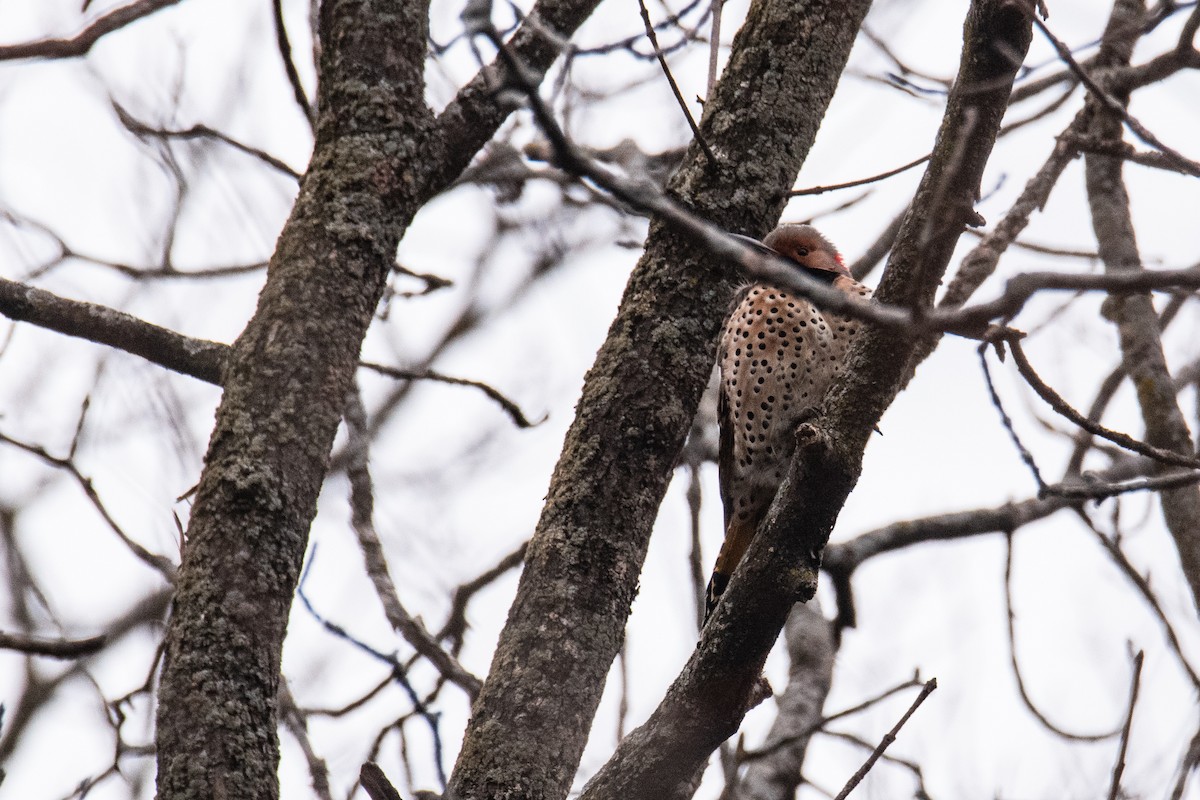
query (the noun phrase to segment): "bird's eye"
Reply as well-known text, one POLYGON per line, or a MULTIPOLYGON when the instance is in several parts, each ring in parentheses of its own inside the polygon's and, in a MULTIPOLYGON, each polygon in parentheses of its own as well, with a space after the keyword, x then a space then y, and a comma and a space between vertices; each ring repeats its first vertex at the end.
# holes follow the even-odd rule
POLYGON ((810 250, 806 247, 799 247, 797 250, 797 256, 804 257, 809 255, 810 250))

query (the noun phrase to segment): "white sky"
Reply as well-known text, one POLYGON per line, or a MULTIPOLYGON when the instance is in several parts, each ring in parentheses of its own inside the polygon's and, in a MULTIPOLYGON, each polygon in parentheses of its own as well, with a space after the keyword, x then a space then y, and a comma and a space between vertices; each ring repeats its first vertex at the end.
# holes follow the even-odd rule
MULTIPOLYGON (((402 600, 434 629, 443 621, 451 588, 493 564, 532 532, 584 374, 603 338, 638 250, 616 245, 644 237, 645 225, 599 209, 562 223, 557 191, 533 184, 511 214, 588 247, 512 305, 507 302, 542 234, 511 240, 490 254, 486 274, 490 322, 437 360, 438 371, 491 382, 545 424, 521 432, 474 390, 422 385, 372 449, 378 526, 402 600)), ((144 121, 182 129, 202 121, 303 169, 311 140, 279 66, 268 3, 183 2, 100 43, 85 60, 0 64, 0 208, 54 228, 77 252, 144 265, 158 263, 175 190, 146 147, 122 133, 108 104, 110 95, 144 121)), ((1116 744, 1066 745, 1046 733, 1020 704, 1008 660, 1002 590, 1003 542, 993 537, 920 547, 866 564, 855 577, 859 627, 845 634, 827 712, 854 704, 919 671, 940 684, 889 752, 919 761, 933 797, 1093 797, 1106 793, 1116 744)), ((1017 535, 1015 565, 1018 644, 1029 690, 1051 718, 1073 731, 1113 728, 1125 710, 1130 646, 1147 652, 1125 784, 1144 796, 1163 796, 1196 721, 1196 699, 1148 610, 1078 522, 1064 512, 1017 535)), ((87 343, 19 325, 0 359, 0 431, 62 454, 69 445, 84 396, 92 400, 79 464, 127 532, 155 552, 175 554, 177 498, 196 481, 218 391, 87 343)), ((840 541, 892 521, 1025 499, 1036 487, 996 420, 971 344, 948 339, 886 415, 834 535, 840 541)), ((69 480, 10 448, 0 448, 0 502, 21 508, 17 540, 48 594, 41 633, 88 636, 158 582, 115 539, 69 480)), ((294 194, 293 182, 226 148, 175 147, 190 183, 172 256, 179 268, 259 261, 268 255, 294 194)), ((939 99, 917 100, 863 77, 892 68, 876 48, 862 38, 797 186, 836 183, 888 170, 928 151, 942 111, 939 99)), ((401 263, 460 281, 459 286, 421 299, 397 300, 367 336, 364 357, 401 366, 417 363, 464 301, 473 263, 491 243, 495 201, 489 192, 465 188, 424 208, 399 248, 401 263)), ((678 481, 664 501, 629 627, 631 726, 648 716, 694 645, 686 504, 678 481)), ((71 261, 34 282, 63 296, 107 303, 193 336, 231 342, 251 314, 263 273, 227 281, 134 283, 94 264, 71 261)), ((78 679, 64 688, 6 765, 5 797, 61 797, 110 762, 112 742, 95 689, 78 679)), ((651 152, 686 142, 687 128, 654 64, 619 55, 577 60, 571 78, 578 87, 604 93, 641 83, 567 119, 582 144, 605 148, 629 137, 651 152)), ((380 649, 410 652, 389 630, 369 587, 347 521, 345 480, 329 480, 311 538, 319 549, 307 591, 320 611, 380 649)), ((1132 165, 1126 171, 1143 255, 1148 267, 1185 267, 1200 261, 1198 182, 1132 165)), ((1029 357, 1074 405, 1085 408, 1099 379, 1117 363, 1115 336, 1089 297, 1029 340, 1029 357)), ((283 665, 302 706, 345 704, 384 677, 386 669, 326 633, 297 603, 283 665)), ((957 67, 965 2, 894 0, 878 3, 867 22, 914 69, 949 78, 957 67)), ((1127 553, 1151 581, 1194 662, 1200 655, 1194 610, 1156 506, 1137 495, 1120 504, 1127 553)), ((1064 108, 996 145, 979 211, 992 223, 1003 214, 1079 106, 1077 94, 1064 108)), ((377 729, 410 709, 402 691, 392 686, 372 705, 342 720, 311 722, 314 745, 330 766, 336 797, 349 788, 377 729)), ((872 187, 865 201, 817 223, 852 260, 908 200, 920 175, 916 170, 872 187)), ((1200 79, 1193 73, 1136 96, 1131 111, 1167 142, 1196 157, 1200 79)), ((1094 250, 1079 162, 1072 164, 1024 238, 1062 248, 1094 250)), ((1037 423, 1052 416, 1006 366, 991 361, 1007 408, 1048 477, 1060 472, 1068 450, 1037 423)), ((67 34, 79 28, 78 2, 0 0, 0 42, 67 34)), ((472 604, 465 665, 482 677, 514 589, 516 573, 499 581, 472 604)), ((87 671, 110 701, 142 684, 155 643, 142 636, 91 660, 87 671)), ((866 755, 826 736, 810 747, 806 777, 835 792, 866 755)), ((1057 1, 1049 21, 1058 36, 1078 49, 1099 37, 1109 4, 1057 1)), ((0 275, 20 280, 53 249, 39 234, 0 223, 0 275)), ((608 2, 574 40, 583 47, 635 34, 642 28, 635 6, 608 2)), ((605 762, 615 742, 617 695, 609 687, 581 766, 580 784, 605 762)), ((429 101, 439 108, 476 67, 461 44, 430 69, 429 101)), ((876 742, 910 703, 910 692, 836 726, 876 742)), ((449 771, 468 709, 460 693, 447 688, 438 703, 449 771)), ((670 59, 686 98, 703 94, 707 52, 697 44, 670 59)), ((1001 264, 1003 274, 1039 269, 1098 270, 1098 264, 1012 250, 1001 264)), ((1195 355, 1199 317, 1192 301, 1171 329, 1167 350, 1176 366, 1195 355)), ((855 796, 909 796, 913 785, 905 770, 880 764, 855 796)), ((722 537, 714 468, 705 471, 703 534, 707 562, 722 537)), ((428 739, 419 720, 408 727, 416 787, 435 788, 428 739)), ((309 779, 294 742, 284 733, 283 797, 306 797, 309 779)), ((0 701, 11 709, 24 683, 24 659, 0 652, 0 701)), ((857 195, 853 190, 793 201, 784 219, 807 219, 857 195)), ((461 3, 438 4, 433 13, 433 38, 445 42, 458 32, 461 3)), ((1105 420, 1140 436, 1136 406, 1126 386, 1105 420)), ((1015 324, 1033 330, 1066 300, 1055 295, 1032 303, 1015 324)), ((1137 62, 1173 45, 1181 16, 1142 42, 1137 62)), ((306 52, 304 3, 286 2, 295 52, 306 52)), ((775 710, 767 702, 744 725, 748 745, 759 741, 775 710)), ((399 786, 402 780, 395 735, 386 740, 379 761, 399 786)), ((128 741, 148 741, 143 698, 125 731, 128 741)), ((1027 63, 1056 70, 1051 49, 1037 35, 1027 63)), ((776 652, 767 670, 777 692, 785 686, 786 658, 776 652)), ((723 39, 728 43, 747 3, 730 0, 723 39)), ((391 388, 388 381, 363 373, 369 405, 391 388)), ((128 786, 110 779, 91 798, 126 797, 128 786)), ((527 117, 516 116, 516 142, 533 136, 527 117)), ((411 677, 427 688, 433 671, 419 663, 411 677)), ((1041 97, 1013 111, 1021 119, 1049 100, 1041 97)), ((37 674, 56 675, 64 666, 39 659, 37 674)), ((0 604, 0 629, 13 629, 12 609, 0 604)), ((720 780, 710 780, 699 797, 716 797, 720 780)), ((977 296, 989 298, 1001 287, 995 278, 977 296)), ((1180 398, 1194 421, 1194 392, 1180 398)), ((1108 527, 1114 503, 1095 514, 1108 527)), ((122 762, 135 774, 146 759, 122 762)))

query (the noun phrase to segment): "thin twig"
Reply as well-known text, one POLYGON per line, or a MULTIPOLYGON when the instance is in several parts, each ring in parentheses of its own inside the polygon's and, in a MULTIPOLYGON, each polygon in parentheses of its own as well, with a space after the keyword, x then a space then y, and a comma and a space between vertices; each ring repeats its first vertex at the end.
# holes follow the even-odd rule
POLYGON ((1184 653, 1179 638, 1152 590, 1147 579, 1141 575, 1128 559, 1118 543, 1100 531, 1089 516, 1080 508, 1075 508, 1076 512, 1097 538, 1118 568, 1130 581, 1142 596, 1159 622, 1169 645, 1174 652, 1180 664, 1189 677, 1196 689, 1200 691, 1200 677, 1191 665, 1184 653))
POLYGON ((335 718, 343 716, 360 708, 375 697, 392 683, 392 677, 389 675, 360 697, 342 706, 335 708, 306 707, 301 709, 305 716, 323 716, 335 718))
POLYGON ((754 750, 743 751, 740 759, 742 763, 769 756, 781 749, 822 729, 829 723, 861 712, 906 689, 925 685, 917 672, 913 677, 853 706, 823 717, 805 729, 795 734, 771 743, 770 745, 754 750))
POLYGON ((463 689, 472 700, 477 696, 482 682, 465 669, 454 656, 442 649, 420 621, 412 616, 403 606, 390 575, 381 544, 373 524, 373 491, 367 463, 366 414, 356 387, 349 395, 344 415, 350 440, 348 447, 351 454, 347 470, 351 486, 351 523, 358 538, 366 570, 390 624, 417 652, 431 663, 441 675, 463 689))
POLYGON ((1160 492, 1200 484, 1200 471, 1188 471, 1167 473, 1153 477, 1139 478, 1121 482, 1109 483, 1089 480, 1090 476, 1085 473, 1082 482, 1065 483, 1049 486, 1044 490, 1044 495, 1054 495, 1069 499, 1080 499, 1101 500, 1123 494, 1143 491, 1160 492))
POLYGON ((300 748, 308 766, 313 792, 319 800, 332 800, 332 794, 330 790, 328 769, 325 761, 315 752, 307 728, 307 719, 297 706, 285 677, 281 676, 279 686, 279 714, 282 725, 292 734, 300 748))
POLYGON ((1165 154, 1180 168, 1193 175, 1200 175, 1200 163, 1191 160, 1164 143, 1129 113, 1125 106, 1111 95, 1089 75, 1087 71, 1078 63, 1064 43, 1055 36, 1032 8, 1030 2, 1026 1, 1019 4, 1058 53, 1060 57, 1088 89, 1092 96, 1109 111, 1119 117, 1139 139, 1165 154))
POLYGON ((907 721, 928 696, 937 688, 937 678, 931 678, 924 686, 918 696, 896 724, 883 738, 865 762, 851 778, 835 798, 835 800, 844 800, 858 785, 891 744, 895 741, 900 730, 907 721))
POLYGON ((128 536, 111 515, 101 500, 90 479, 82 474, 72 460, 52 456, 42 447, 17 440, 0 432, 0 442, 9 444, 38 458, 51 466, 62 470, 72 477, 82 490, 89 501, 109 527, 136 558, 157 571, 170 583, 174 583, 177 571, 175 565, 164 556, 152 553, 128 536))
POLYGON ((1006 554, 1004 576, 1004 590, 1010 660, 1020 697, 1028 710, 1046 729, 1063 738, 1074 741, 1089 742, 1103 741, 1117 735, 1120 729, 1100 734, 1078 734, 1067 731, 1054 724, 1036 706, 1027 691, 1017 655, 1015 631, 1015 614, 1013 610, 1012 591, 1013 538, 1012 532, 1006 532, 1006 554))
POLYGON ((930 159, 932 154, 926 155, 899 167, 870 177, 837 184, 792 190, 788 192, 788 197, 815 195, 827 192, 860 186, 880 181, 902 173, 925 163, 930 159))
POLYGON ((0 650, 10 650, 59 659, 74 659, 92 654, 103 648, 109 641, 107 634, 77 640, 36 638, 18 634, 11 634, 0 631, 0 650))
POLYGON ((71 38, 48 38, 25 43, 0 46, 0 60, 9 60, 29 58, 56 59, 76 57, 84 55, 103 37, 161 9, 176 4, 180 0, 137 0, 126 5, 118 7, 96 19, 71 38))
POLYGON ((389 377, 402 380, 428 380, 453 385, 468 386, 478 389, 495 402, 506 412, 518 428, 528 428, 537 426, 546 420, 546 415, 536 421, 530 421, 518 406, 493 387, 480 381, 449 376, 432 371, 409 371, 364 361, 359 366, 389 377))
POLYGON ((994 383, 987 361, 986 353, 989 346, 985 343, 978 348, 979 359, 991 401, 1001 418, 1002 424, 1019 453, 1022 460, 1029 468, 1037 485, 1040 497, 1045 492, 1047 485, 1031 453, 1026 447, 1016 432, 1011 418, 1004 407, 994 383))
POLYGON ((242 153, 253 157, 282 173, 297 181, 301 178, 302 174, 288 165, 280 159, 262 150, 243 143, 221 132, 200 123, 187 129, 177 130, 158 129, 138 120, 113 99, 111 103, 122 125, 133 134, 142 137, 150 137, 162 139, 214 139, 242 153))
POLYGON ((1025 355, 1018 336, 1006 335, 1003 339, 1011 350, 1018 372, 1039 397, 1047 403, 1054 411, 1090 433, 1112 442, 1131 451, 1166 464, 1188 468, 1200 468, 1200 460, 1148 444, 1122 433, 1108 428, 1090 419, 1078 411, 1041 379, 1025 355))
MULTIPOLYGON (((886 754, 881 755, 880 761, 902 767, 910 771, 917 782, 917 787, 914 793, 915 800, 930 800, 930 797, 924 786, 924 777, 920 766, 911 760, 886 754)), ((866 751, 874 750, 875 745, 853 734, 842 731, 823 731, 822 735, 844 741, 866 751)), ((821 790, 822 794, 833 800, 834 796, 832 792, 821 790)))
POLYGON ((282 0, 272 0, 274 24, 278 50, 295 100, 311 128, 315 128, 316 121, 313 109, 309 101, 293 59, 292 51, 283 14, 283 5, 282 0))
POLYGON ((348 642, 391 668, 391 676, 403 689, 415 711, 429 726, 433 741, 435 764, 442 786, 447 783, 442 762, 442 743, 439 724, 440 714, 430 710, 418 695, 408 678, 404 665, 395 655, 382 652, 350 634, 345 628, 325 618, 315 609, 305 590, 305 583, 315 558, 316 546, 302 574, 296 593, 305 609, 321 626, 334 635, 348 642))
POLYGON ((643 0, 638 0, 641 15, 645 28, 647 36, 655 50, 659 62, 679 106, 683 112, 692 131, 694 137, 704 153, 710 166, 715 166, 717 162, 715 156, 700 131, 672 74, 666 61, 665 55, 660 52, 657 37, 647 9, 643 0))
POLYGON ((709 58, 706 88, 706 100, 712 97, 716 85, 720 50, 721 23, 724 0, 710 0, 711 21, 709 58))
POLYGON ((1125 760, 1129 741, 1134 710, 1139 690, 1140 678, 1144 657, 1144 651, 1138 651, 1133 660, 1133 669, 1127 714, 1122 730, 1117 760, 1114 767, 1110 791, 1108 796, 1109 800, 1117 800, 1120 795, 1120 780, 1125 768, 1125 760))
POLYGON ((518 566, 523 562, 528 545, 528 541, 521 543, 518 547, 503 558, 495 565, 473 579, 457 587, 452 594, 451 608, 445 623, 434 637, 436 641, 451 640, 451 652, 458 653, 461 649, 467 625, 465 615, 467 606, 475 594, 493 582, 502 575, 518 566))

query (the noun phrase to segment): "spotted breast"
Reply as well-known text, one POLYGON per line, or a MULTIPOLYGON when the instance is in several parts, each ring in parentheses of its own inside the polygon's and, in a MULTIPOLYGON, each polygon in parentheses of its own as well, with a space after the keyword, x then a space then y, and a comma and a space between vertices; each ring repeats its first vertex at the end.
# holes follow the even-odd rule
MULTIPOLYGON (((725 539, 708 586, 706 621, 754 536, 779 487, 795 448, 794 433, 805 412, 818 407, 843 365, 848 348, 859 327, 859 322, 822 312, 805 299, 766 284, 756 283, 742 290, 721 335, 718 353, 720 376, 718 415, 720 430, 719 474, 726 528, 725 539)), ((835 247, 813 227, 806 225, 782 225, 764 239, 763 245, 839 290, 866 299, 871 290, 852 279, 835 247)))

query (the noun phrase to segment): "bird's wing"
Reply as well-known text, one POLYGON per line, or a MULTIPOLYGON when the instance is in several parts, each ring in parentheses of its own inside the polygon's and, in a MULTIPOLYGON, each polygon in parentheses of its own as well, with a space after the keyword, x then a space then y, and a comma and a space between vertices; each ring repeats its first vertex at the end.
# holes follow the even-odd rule
POLYGON ((717 415, 719 434, 718 466, 719 488, 724 511, 724 522, 727 530, 732 515, 733 503, 731 496, 732 472, 734 463, 733 448, 733 422, 731 418, 730 403, 726 393, 726 388, 723 379, 719 381, 717 415))

